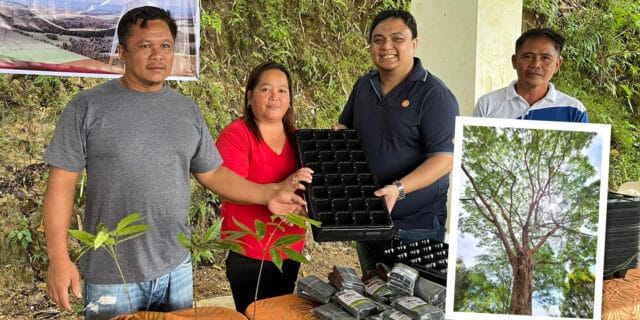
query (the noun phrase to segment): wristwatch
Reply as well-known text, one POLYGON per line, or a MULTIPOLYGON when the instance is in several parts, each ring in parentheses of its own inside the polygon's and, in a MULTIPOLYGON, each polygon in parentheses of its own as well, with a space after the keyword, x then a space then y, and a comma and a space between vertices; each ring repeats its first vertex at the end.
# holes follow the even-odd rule
POLYGON ((396 180, 391 183, 398 188, 399 194, 397 200, 401 200, 405 198, 405 191, 404 187, 400 181, 398 180, 396 180))

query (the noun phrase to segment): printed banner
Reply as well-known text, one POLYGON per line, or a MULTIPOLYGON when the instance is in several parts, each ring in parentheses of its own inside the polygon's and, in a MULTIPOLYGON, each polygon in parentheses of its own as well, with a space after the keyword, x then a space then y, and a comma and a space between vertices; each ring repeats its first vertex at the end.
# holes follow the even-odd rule
POLYGON ((124 71, 116 50, 118 42, 116 28, 120 17, 129 10, 136 7, 151 5, 169 9, 178 26, 174 64, 172 74, 169 79, 180 80, 197 80, 199 67, 199 9, 197 0, 27 0, 0 0, 0 73, 101 77, 110 78, 119 77, 124 71))

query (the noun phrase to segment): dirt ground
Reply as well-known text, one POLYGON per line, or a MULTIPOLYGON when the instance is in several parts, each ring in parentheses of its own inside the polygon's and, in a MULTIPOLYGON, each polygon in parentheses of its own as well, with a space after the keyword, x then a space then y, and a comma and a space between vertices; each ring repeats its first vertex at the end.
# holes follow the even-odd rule
MULTIPOLYGON (((76 300, 74 305, 76 312, 67 312, 58 308, 49 301, 45 292, 45 284, 40 281, 30 286, 26 286, 14 292, 0 301, 0 319, 33 319, 37 320, 52 319, 61 319, 76 320, 83 319, 80 302, 76 300)), ((327 242, 319 243, 309 240, 305 251, 311 256, 311 263, 302 265, 299 277, 315 275, 322 279, 326 279, 333 266, 346 266, 354 268, 360 274, 358 261, 354 242, 327 242)), ((202 300, 220 296, 231 295, 223 267, 209 266, 198 268, 194 276, 194 295, 196 300, 202 300)), ((12 277, 12 274, 2 273, 0 277, 12 277)))

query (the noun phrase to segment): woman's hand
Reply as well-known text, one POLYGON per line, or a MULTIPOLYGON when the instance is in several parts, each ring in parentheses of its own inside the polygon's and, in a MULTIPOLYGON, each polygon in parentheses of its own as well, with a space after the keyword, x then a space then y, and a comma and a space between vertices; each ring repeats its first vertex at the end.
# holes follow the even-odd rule
POLYGON ((305 167, 299 169, 277 184, 278 191, 279 190, 289 191, 293 192, 297 190, 306 190, 306 186, 302 183, 312 183, 312 176, 313 172, 309 167, 305 167))
POLYGON ((306 201, 300 196, 291 191, 277 190, 267 202, 267 207, 271 213, 280 216, 285 216, 290 213, 299 214, 307 213, 305 212, 306 201))

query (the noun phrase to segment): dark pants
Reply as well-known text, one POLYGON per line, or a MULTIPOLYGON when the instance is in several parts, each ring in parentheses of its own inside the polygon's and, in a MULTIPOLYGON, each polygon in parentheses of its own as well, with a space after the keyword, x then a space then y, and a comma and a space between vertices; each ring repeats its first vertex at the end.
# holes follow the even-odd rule
MULTIPOLYGON (((232 252, 230 252, 226 260, 226 274, 229 281, 236 309, 239 312, 244 313, 248 305, 253 302, 259 275, 261 261, 232 252)), ((298 273, 300 267, 300 263, 288 259, 283 261, 282 270, 282 274, 271 261, 264 261, 257 299, 263 299, 293 293, 298 273)))

